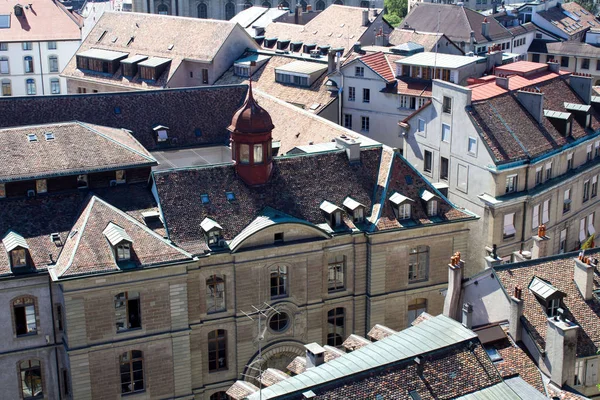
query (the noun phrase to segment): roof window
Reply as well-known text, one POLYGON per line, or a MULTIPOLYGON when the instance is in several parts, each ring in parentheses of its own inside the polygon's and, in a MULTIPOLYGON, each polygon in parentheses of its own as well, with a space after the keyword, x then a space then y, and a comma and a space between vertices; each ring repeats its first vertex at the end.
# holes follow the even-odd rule
POLYGON ((206 204, 210 203, 209 196, 208 194, 201 194, 201 200, 202 204, 206 204))
POLYGON ((11 268, 23 268, 29 266, 29 256, 28 258, 29 249, 28 245, 24 237, 13 231, 9 231, 2 240, 5 249, 9 256, 11 268))
POLYGON ((397 192, 395 192, 389 199, 397 219, 400 221, 410 220, 412 217, 412 206, 413 200, 397 192))
POLYGON ((98 37, 97 42, 103 41, 102 40, 105 36, 107 32, 107 30, 104 30, 100 36, 98 37))
POLYGON ((345 209, 349 214, 353 216, 353 223, 360 223, 364 222, 366 206, 356 201, 350 197, 348 197, 344 200, 343 205, 345 209))
POLYGON ((55 139, 54 133, 52 132, 46 132, 44 133, 45 139, 46 141, 50 141, 55 139))
POLYGON ((226 192, 226 197, 229 202, 230 200, 230 202, 235 200, 235 194, 232 192, 226 192))
POLYGON ((325 200, 321 203, 320 208, 323 212, 329 226, 334 229, 342 225, 342 210, 336 205, 325 200))
POLYGON ((162 125, 157 125, 152 129, 155 131, 156 137, 157 142, 161 143, 163 142, 167 142, 169 138, 168 132, 170 128, 162 125))
POLYGON ((37 142, 38 140, 37 135, 35 134, 28 134, 27 137, 28 137, 28 141, 31 142, 37 142))
POLYGON ((126 46, 129 46, 132 42, 133 44, 134 38, 134 36, 130 37, 130 38, 127 43, 126 46))
POLYGON ((222 232, 223 228, 215 221, 211 218, 205 217, 201 224, 201 228, 204 232, 206 241, 209 246, 223 246, 224 244, 222 241, 222 232))
POLYGON ((120 107, 116 107, 114 108, 114 112, 116 115, 120 115, 121 113, 121 109, 120 107))
POLYGON ((131 249, 133 241, 132 239, 123 228, 111 222, 110 222, 105 229, 103 233, 113 249, 115 258, 118 262, 125 261, 129 261, 131 258, 131 249))
POLYGON ((54 233, 52 233, 50 234, 50 238, 51 242, 55 244, 58 247, 62 246, 62 241, 58 232, 54 233))
POLYGON ((558 316, 562 298, 566 296, 566 294, 560 291, 548 282, 539 278, 535 275, 529 284, 529 288, 544 308, 548 317, 558 316))

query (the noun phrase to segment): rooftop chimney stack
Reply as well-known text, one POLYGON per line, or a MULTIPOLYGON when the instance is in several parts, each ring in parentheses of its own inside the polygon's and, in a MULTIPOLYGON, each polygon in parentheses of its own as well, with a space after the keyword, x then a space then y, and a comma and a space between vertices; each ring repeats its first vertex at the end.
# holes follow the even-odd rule
POLYGON ((497 246, 498 245, 494 244, 492 246, 492 250, 490 254, 490 255, 485 257, 485 262, 486 264, 485 269, 488 269, 493 268, 501 264, 502 260, 503 259, 499 257, 497 253, 497 246))
POLYGON ((362 9, 362 26, 366 27, 367 26, 368 26, 370 21, 369 20, 369 11, 368 9, 364 9, 363 11, 362 9))
POLYGON ((543 109, 544 105, 543 93, 540 92, 534 89, 525 89, 517 91, 517 98, 521 104, 532 116, 538 123, 542 123, 543 115, 543 109))
POLYGON ((574 280, 583 298, 587 301, 593 299, 593 290, 594 270, 594 266, 591 265, 591 260, 587 257, 581 255, 581 259, 575 259, 574 276, 574 280))
POLYGON ((303 11, 302 10, 302 6, 299 4, 297 4, 295 10, 294 19, 294 23, 297 25, 302 25, 302 15, 303 11))
POLYGON ((485 17, 482 23, 482 27, 481 32, 483 36, 487 38, 489 35, 489 23, 487 17, 485 17))
POLYGON ((572 73, 569 79, 569 83, 572 89, 583 99, 584 103, 588 105, 591 104, 592 90, 593 81, 591 75, 588 74, 572 73))
POLYGON ((345 149, 350 163, 359 162, 360 160, 360 142, 357 141, 344 135, 335 138, 336 148, 341 149, 345 149))
POLYGON ((543 361, 550 372, 550 381, 559 387, 564 385, 573 386, 574 384, 577 344, 577 332, 579 325, 555 317, 547 319, 546 346, 546 357, 543 361))
POLYGON ((462 310, 462 325, 468 329, 472 329, 473 311, 473 306, 469 303, 464 303, 462 310))
POLYGON ((496 85, 506 90, 509 90, 509 81, 510 77, 503 74, 500 74, 496 76, 496 85))
POLYGON ((557 73, 558 74, 560 70, 560 66, 559 63, 553 60, 549 61, 547 61, 548 70, 551 72, 557 73))
POLYGON ((329 74, 335 71, 336 69, 336 53, 338 53, 334 50, 330 50, 328 53, 328 69, 327 73, 329 74))
POLYGON ((448 288, 444 303, 443 314, 457 321, 460 321, 460 314, 461 310, 460 305, 460 300, 462 292, 462 284, 464 265, 464 261, 461 260, 460 252, 456 252, 451 258, 451 262, 448 266, 448 288))
POLYGON ((521 318, 523 314, 522 287, 518 286, 515 286, 514 291, 514 295, 510 299, 509 327, 509 333, 513 340, 516 342, 521 340, 522 328, 521 318))
POLYGON ((549 255, 549 248, 550 238, 546 234, 546 227, 543 223, 538 227, 538 231, 537 235, 532 237, 533 241, 533 245, 531 255, 531 259, 536 259, 545 257, 549 255))
POLYGON ((306 369, 317 367, 321 365, 325 362, 325 349, 317 343, 309 343, 304 346, 306 350, 306 369))

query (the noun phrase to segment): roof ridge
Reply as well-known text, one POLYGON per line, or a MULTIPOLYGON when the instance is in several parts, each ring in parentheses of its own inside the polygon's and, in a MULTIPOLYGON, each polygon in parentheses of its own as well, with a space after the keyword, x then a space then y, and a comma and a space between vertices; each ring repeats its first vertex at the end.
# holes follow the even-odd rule
MULTIPOLYGON (((79 217, 76 220, 74 224, 69 231, 67 239, 68 240, 73 232, 73 228, 81 218, 83 214, 85 214, 83 222, 79 229, 76 232, 78 235, 76 239, 76 242, 69 255, 69 259, 67 263, 62 271, 58 271, 57 277, 61 277, 63 275, 69 270, 72 265, 75 255, 79 246, 83 231, 84 231, 86 226, 94 204, 96 199, 96 195, 91 195, 91 196, 79 217)), ((62 250, 58 257, 56 265, 60 259, 62 255, 62 250)), ((64 250, 64 244, 63 247, 64 250)))

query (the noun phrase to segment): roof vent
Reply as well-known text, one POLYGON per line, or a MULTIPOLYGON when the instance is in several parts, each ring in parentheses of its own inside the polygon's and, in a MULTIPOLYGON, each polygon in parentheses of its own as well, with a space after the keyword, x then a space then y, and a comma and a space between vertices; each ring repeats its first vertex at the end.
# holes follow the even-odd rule
POLYGON ((31 142, 37 142, 38 140, 37 135, 35 134, 28 134, 27 137, 28 137, 28 141, 31 142))
POLYGON ((44 133, 45 139, 46 141, 50 141, 55 139, 54 133, 52 132, 46 132, 44 133))
POLYGON ((102 40, 105 36, 107 32, 106 30, 98 37, 97 42, 103 41, 102 40))
POLYGON ((174 44, 170 44, 169 43, 168 48, 169 51, 173 49, 174 48, 174 44))
POLYGON ((50 235, 50 239, 52 243, 53 243, 58 247, 62 246, 62 241, 59 233, 51 233, 50 235))

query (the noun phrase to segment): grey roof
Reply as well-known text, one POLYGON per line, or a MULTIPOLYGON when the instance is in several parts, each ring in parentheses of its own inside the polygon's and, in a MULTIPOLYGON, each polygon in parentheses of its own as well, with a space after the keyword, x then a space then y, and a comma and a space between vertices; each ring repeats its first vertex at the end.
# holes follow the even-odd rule
POLYGON ((398 205, 406 201, 414 202, 413 201, 413 200, 397 192, 391 196, 389 200, 393 203, 397 205, 398 205))
POLYGON ((112 61, 127 57, 129 53, 120 52, 116 51, 100 49, 94 49, 92 48, 77 54, 78 56, 82 56, 97 59, 108 61, 112 61))
POLYGON ((518 394, 520 398, 530 400, 547 400, 547 397, 542 394, 519 376, 515 376, 504 380, 505 384, 507 384, 512 390, 518 394))
POLYGON ((527 397, 518 395, 505 383, 500 381, 500 383, 466 395, 457 398, 457 400, 519 400, 524 399, 531 400, 527 397))
POLYGON ((548 110, 544 110, 544 116, 548 118, 564 119, 565 120, 569 119, 571 115, 572 114, 558 111, 548 110))
MULTIPOLYGON (((402 360, 413 358, 417 355, 430 352, 465 341, 474 339, 478 336, 457 322, 443 315, 440 315, 402 331, 324 364, 262 390, 262 399, 267 399, 299 391, 306 391, 313 387, 374 368, 402 360)), ((261 398, 261 393, 254 393, 247 398, 251 400, 261 398)), ((503 397, 508 400, 514 397, 503 397)))
POLYGON ((220 224, 219 224, 211 218, 205 217, 201 223, 201 227, 203 231, 207 233, 216 228, 217 229, 221 230, 223 229, 220 224))
POLYGON ((112 246, 115 246, 124 241, 133 242, 132 238, 131 238, 123 228, 111 222, 107 226, 104 230, 103 233, 112 246))
POLYGON ((566 110, 572 111, 589 112, 590 108, 591 110, 591 105, 578 104, 572 103, 564 102, 564 106, 566 110))
POLYGON ((238 13, 232 18, 228 21, 239 23, 242 27, 247 28, 254 24, 252 23, 269 10, 263 7, 254 6, 247 9, 243 10, 238 13))
POLYGON ((121 63, 128 63, 126 64, 132 63, 136 63, 148 59, 148 56, 144 55, 134 55, 136 56, 131 56, 123 60, 121 60, 121 63))
POLYGON ((320 208, 320 209, 329 214, 333 213, 335 211, 340 209, 338 206, 328 201, 325 200, 321 203, 320 208))
POLYGON ((234 62, 234 64, 239 65, 239 64, 248 65, 252 62, 259 62, 263 61, 268 60, 272 57, 266 55, 255 53, 253 53, 245 57, 239 59, 234 62))
POLYGON ((9 231, 2 240, 2 241, 7 252, 10 252, 16 248, 21 247, 26 249, 30 248, 29 247, 24 237, 13 231, 9 231))
POLYGON ((326 349, 318 344, 319 343, 308 343, 310 344, 306 344, 304 347, 312 353, 314 354, 318 354, 325 353, 326 349))
POLYGON ((351 210, 355 210, 356 208, 361 206, 364 207, 366 206, 358 202, 350 197, 346 197, 346 198, 343 202, 343 206, 344 206, 351 210))
POLYGON ((443 54, 431 52, 423 52, 395 61, 395 63, 400 64, 415 65, 432 67, 454 69, 468 65, 484 59, 483 57, 473 56, 467 56, 447 54, 443 54))
POLYGON ((439 196, 436 196, 436 195, 429 191, 424 189, 424 190, 421 191, 420 196, 424 201, 428 201, 439 196))
POLYGON ((312 62, 308 61, 294 61, 290 63, 274 69, 276 72, 280 71, 296 73, 304 74, 308 74, 308 75, 319 72, 323 72, 327 69, 327 65, 323 63, 312 62))
POLYGON ((139 66, 152 67, 156 67, 167 63, 172 61, 171 59, 167 58, 156 57, 152 57, 138 64, 139 66))
POLYGON ((534 294, 543 299, 547 299, 553 295, 558 292, 558 289, 553 286, 549 283, 542 280, 535 276, 530 283, 529 288, 534 294))
POLYGON ((413 42, 406 42, 408 43, 403 43, 393 47, 393 49, 396 49, 402 51, 409 51, 424 50, 424 46, 420 44, 413 42))

